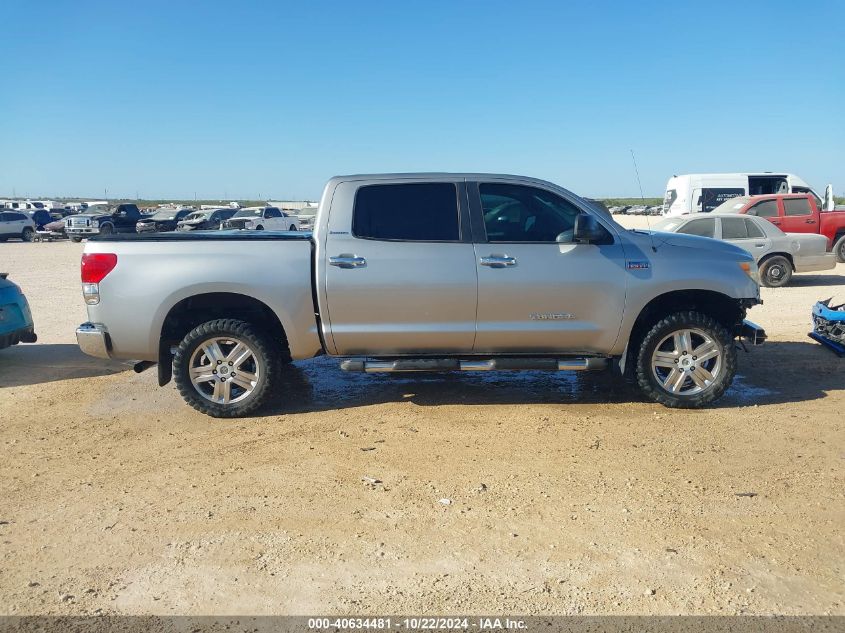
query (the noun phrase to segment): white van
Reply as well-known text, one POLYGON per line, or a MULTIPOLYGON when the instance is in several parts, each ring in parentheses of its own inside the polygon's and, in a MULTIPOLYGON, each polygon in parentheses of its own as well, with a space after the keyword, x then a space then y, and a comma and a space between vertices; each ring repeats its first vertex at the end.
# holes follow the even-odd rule
POLYGON ((709 212, 730 198, 746 195, 763 195, 785 193, 812 193, 817 199, 818 208, 822 208, 822 201, 807 183, 795 175, 769 172, 750 173, 694 174, 672 176, 667 183, 662 212, 666 216, 675 216, 699 212, 709 212))

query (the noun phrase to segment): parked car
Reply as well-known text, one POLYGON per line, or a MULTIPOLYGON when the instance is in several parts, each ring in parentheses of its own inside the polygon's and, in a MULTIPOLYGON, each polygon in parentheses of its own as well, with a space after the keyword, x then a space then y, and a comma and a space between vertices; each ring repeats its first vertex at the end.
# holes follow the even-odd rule
POLYGON ((139 360, 138 371, 158 362, 159 384, 166 385, 173 376, 184 399, 197 410, 219 418, 246 415, 256 410, 279 386, 281 363, 326 354, 341 359, 341 369, 358 372, 533 370, 599 370, 615 365, 635 377, 646 397, 670 407, 703 407, 718 399, 730 385, 737 367, 735 337, 742 336, 756 344, 765 339, 765 331, 744 320, 747 310, 760 302, 756 265, 750 253, 731 244, 689 236, 627 230, 577 195, 546 181, 516 176, 473 174, 412 174, 335 177, 325 186, 313 232, 218 231, 137 236, 128 244, 118 235, 87 242, 82 260, 82 287, 90 321, 76 329, 80 349, 93 356, 139 360))
POLYGON ((223 228, 232 229, 269 230, 284 231, 297 231, 299 223, 298 219, 275 207, 248 207, 239 210, 229 219, 224 222, 223 228))
POLYGON ((44 230, 48 231, 52 236, 57 237, 62 237, 66 239, 67 235, 65 231, 66 227, 66 221, 63 219, 59 220, 56 220, 44 226, 44 230))
POLYGON ((739 246, 752 254, 759 267, 761 284, 768 287, 781 287, 789 282, 794 272, 811 272, 835 269, 836 259, 833 253, 827 252, 827 241, 824 236, 809 234, 785 233, 776 226, 760 217, 738 214, 716 213, 705 213, 673 218, 665 218, 655 225, 655 230, 679 233, 723 240, 739 246))
POLYGON ((225 208, 213 209, 192 212, 177 223, 176 231, 211 230, 221 229, 224 221, 232 217, 238 209, 226 207, 225 208))
POLYGON ((11 211, 0 212, 0 242, 4 242, 9 239, 17 238, 28 242, 33 240, 35 236, 35 223, 25 212, 11 211))
POLYGON ((823 235, 827 238, 828 249, 835 253, 838 262, 845 263, 845 211, 821 211, 815 196, 811 194, 791 194, 787 195, 743 196, 727 201, 715 209, 712 213, 736 213, 752 215, 766 219, 787 233, 813 233, 823 235))
POLYGON ((72 241, 79 242, 85 237, 90 237, 94 235, 120 233, 136 233, 136 223, 141 219, 141 214, 136 204, 126 203, 110 207, 104 212, 87 210, 83 213, 66 218, 65 231, 72 241))
POLYGON ((35 343, 37 339, 30 309, 27 300, 19 287, 8 279, 8 273, 0 273, 0 349, 23 342, 28 343, 35 343))
POLYGON ((755 173, 726 173, 674 175, 667 182, 662 211, 663 215, 674 216, 700 212, 709 212, 726 201, 737 196, 794 193, 809 193, 817 199, 819 208, 823 207, 821 199, 815 194, 807 183, 793 174, 765 172, 755 173))
POLYGON ((138 233, 149 232, 163 232, 172 231, 176 229, 179 222, 191 213, 194 209, 184 208, 166 208, 157 210, 154 214, 144 216, 136 223, 136 230, 138 233))

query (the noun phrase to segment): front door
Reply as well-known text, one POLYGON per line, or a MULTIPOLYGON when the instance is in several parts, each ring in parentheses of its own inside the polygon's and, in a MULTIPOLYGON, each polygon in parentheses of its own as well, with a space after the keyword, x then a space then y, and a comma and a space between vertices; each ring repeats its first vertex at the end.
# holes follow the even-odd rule
POLYGON ((324 275, 329 327, 323 330, 328 345, 338 355, 368 355, 375 356, 457 354, 471 352, 474 340, 477 297, 475 258, 467 219, 465 184, 461 181, 448 182, 410 180, 381 185, 378 181, 346 182, 338 185, 333 195, 320 274, 324 275))
POLYGON ((781 199, 783 210, 783 214, 782 223, 780 227, 784 232, 803 233, 818 233, 819 231, 817 220, 809 201, 807 197, 785 197, 781 199))
POLYGON ((608 353, 617 339, 625 306, 626 284, 625 255, 619 240, 608 230, 607 243, 600 245, 574 243, 573 236, 576 215, 588 212, 560 195, 538 187, 504 182, 469 183, 468 188, 476 229, 475 249, 478 280, 478 310, 476 339, 474 349, 475 353, 608 353))

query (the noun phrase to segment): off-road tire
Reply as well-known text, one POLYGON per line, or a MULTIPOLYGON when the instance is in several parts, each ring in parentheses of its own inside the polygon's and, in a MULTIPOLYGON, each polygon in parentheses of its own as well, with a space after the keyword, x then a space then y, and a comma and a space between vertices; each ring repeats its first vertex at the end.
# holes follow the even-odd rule
POLYGON ((185 336, 177 348, 173 363, 174 379, 178 389, 184 400, 196 410, 215 418, 231 418, 247 416, 257 410, 267 401, 279 379, 282 365, 282 359, 278 345, 273 343, 263 330, 247 322, 234 319, 219 319, 206 322, 196 327, 185 336), (189 373, 191 357, 199 346, 209 339, 228 336, 247 342, 254 352, 256 361, 260 368, 260 376, 252 393, 243 400, 225 405, 213 402, 202 396, 192 384, 189 373))
POLYGON ((99 227, 99 235, 110 235, 114 233, 114 225, 107 223, 99 227))
POLYGON ((642 341, 637 355, 636 370, 636 378, 638 385, 645 396, 651 400, 670 408, 685 408, 689 409, 706 407, 722 397, 732 382, 736 371, 737 358, 733 338, 727 329, 709 316, 693 311, 685 311, 671 314, 658 322, 648 331, 642 341), (664 389, 652 373, 651 360, 656 347, 665 337, 675 331, 684 329, 698 329, 710 336, 720 347, 722 366, 717 379, 703 391, 692 395, 673 394, 664 389))
POLYGON ((21 239, 25 242, 32 242, 36 235, 34 230, 30 227, 25 227, 22 232, 21 239))
POLYGON ((834 245, 833 251, 836 255, 837 262, 841 263, 845 263, 845 235, 841 235, 834 245))
POLYGON ((793 268, 787 257, 776 255, 764 260, 760 265, 759 272, 761 285, 771 288, 777 288, 782 287, 788 284, 793 274, 793 268))

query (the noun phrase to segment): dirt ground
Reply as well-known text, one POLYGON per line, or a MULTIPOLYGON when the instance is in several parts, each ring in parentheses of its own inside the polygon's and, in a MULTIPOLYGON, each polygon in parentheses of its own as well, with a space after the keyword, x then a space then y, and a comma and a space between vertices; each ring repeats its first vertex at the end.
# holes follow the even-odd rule
POLYGON ((845 264, 830 273, 798 276, 790 288, 763 291, 765 304, 749 313, 771 336, 767 345, 740 355, 740 374, 728 395, 713 410, 673 411, 643 401, 637 392, 607 375, 505 374, 398 377, 345 375, 329 360, 299 364, 288 374, 279 401, 259 418, 221 421, 205 417, 184 405, 172 385, 158 389, 154 370, 136 375, 128 365, 87 358, 76 348, 73 329, 86 318, 77 276, 81 244, 0 244, 0 268, 24 288, 33 308, 39 343, 0 351, 0 609, 5 614, 373 614, 377 613, 666 614, 845 614, 845 435, 845 362, 807 338, 812 303, 835 294, 845 300, 845 264))

